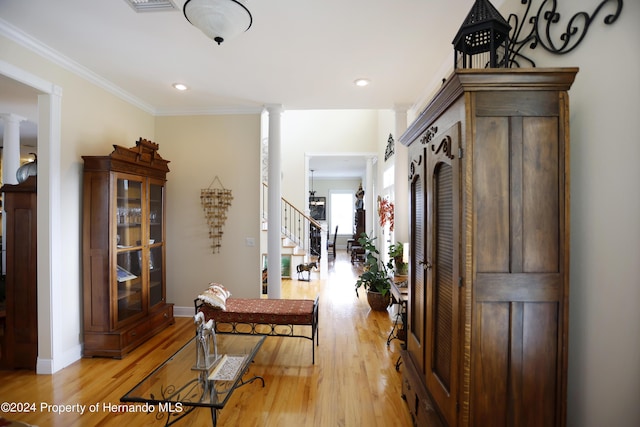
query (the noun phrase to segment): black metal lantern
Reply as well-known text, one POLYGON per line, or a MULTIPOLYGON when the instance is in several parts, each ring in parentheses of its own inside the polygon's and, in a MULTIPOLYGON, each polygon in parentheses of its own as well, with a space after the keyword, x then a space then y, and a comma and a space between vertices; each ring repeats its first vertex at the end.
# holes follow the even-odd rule
POLYGON ((507 67, 508 50, 510 26, 508 23, 488 0, 476 0, 473 6, 455 37, 453 43, 455 51, 454 68, 459 68, 460 60, 462 68, 489 68, 507 67), (501 52, 501 59, 498 58, 501 52))

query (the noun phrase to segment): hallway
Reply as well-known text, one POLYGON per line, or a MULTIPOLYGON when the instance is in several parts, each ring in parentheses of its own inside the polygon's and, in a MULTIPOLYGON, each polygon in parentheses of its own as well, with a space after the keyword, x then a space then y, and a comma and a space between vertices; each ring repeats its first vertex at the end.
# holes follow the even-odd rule
MULTIPOLYGON (((238 389, 218 416, 218 426, 263 427, 316 426, 320 427, 349 426, 408 427, 412 425, 406 404, 401 398, 401 372, 396 371, 395 364, 400 352, 400 342, 394 339, 388 347, 386 341, 392 326, 392 320, 389 312, 371 312, 364 295, 357 299, 354 289, 358 266, 352 266, 345 250, 339 250, 337 260, 329 260, 328 279, 318 280, 319 272, 312 272, 310 281, 283 280, 282 298, 315 298, 319 293, 319 345, 316 349, 316 364, 311 364, 311 342, 304 339, 267 337, 248 373, 263 376, 266 384, 263 389, 258 381, 238 389)), ((0 391, 3 401, 69 404, 119 403, 119 398, 149 372, 172 354, 193 335, 192 318, 177 318, 176 323, 121 360, 98 358, 81 360, 53 375, 38 375, 25 371, 0 371, 0 391)), ((156 420, 155 416, 162 413, 142 414, 101 412, 80 414, 72 413, 60 415, 38 412, 1 415, 44 427, 55 426, 81 426, 162 425, 166 419, 156 420)), ((205 426, 211 423, 209 410, 198 409, 179 422, 178 426, 205 426)))
POLYGON ((357 299, 354 286, 360 267, 352 265, 346 251, 338 249, 336 261, 331 257, 328 262, 328 276, 326 280, 317 280, 320 272, 313 272, 309 282, 294 279, 283 281, 282 298, 313 298, 319 293, 319 345, 316 349, 316 365, 310 365, 311 353, 308 340, 267 338, 257 357, 254 373, 265 376, 268 393, 251 386, 235 396, 232 403, 237 406, 238 411, 221 412, 221 425, 292 426, 411 426, 411 420, 405 403, 401 398, 401 373, 394 369, 401 347, 399 341, 393 340, 388 347, 386 341, 392 326, 390 312, 372 312, 363 293, 357 299), (252 412, 252 418, 245 417, 252 412))

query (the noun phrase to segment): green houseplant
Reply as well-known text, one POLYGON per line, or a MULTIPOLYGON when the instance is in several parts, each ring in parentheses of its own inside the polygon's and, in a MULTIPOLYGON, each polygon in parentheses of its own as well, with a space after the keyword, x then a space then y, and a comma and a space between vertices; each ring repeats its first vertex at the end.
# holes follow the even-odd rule
POLYGON ((408 263, 404 262, 403 260, 404 244, 401 242, 397 242, 394 244, 390 245, 388 253, 390 259, 387 265, 388 268, 394 271, 395 275, 400 276, 406 276, 408 273, 408 263))
POLYGON ((366 257, 364 264, 364 270, 357 280, 355 286, 356 293, 358 294, 358 290, 362 287, 366 290, 368 303, 373 310, 384 311, 390 305, 391 299, 390 289, 391 285, 387 267, 379 258, 379 252, 374 243, 375 238, 370 238, 366 233, 362 233, 358 241, 361 246, 365 251, 366 257))

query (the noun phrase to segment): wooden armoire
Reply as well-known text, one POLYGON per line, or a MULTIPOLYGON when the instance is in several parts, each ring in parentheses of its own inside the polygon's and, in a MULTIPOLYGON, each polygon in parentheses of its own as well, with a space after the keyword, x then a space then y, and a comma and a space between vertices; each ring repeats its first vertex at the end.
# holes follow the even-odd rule
POLYGON ((360 237, 362 233, 366 232, 366 209, 356 209, 354 216, 354 230, 353 239, 357 242, 360 237))
POLYGON ((6 214, 6 228, 3 235, 6 240, 6 317, 5 334, 0 345, 0 368, 5 369, 22 368, 36 370, 38 347, 37 282, 37 176, 29 176, 24 182, 17 184, 6 184, 0 188, 4 196, 4 210, 6 214))
POLYGON ((409 148, 410 210, 410 258, 407 347, 403 354, 403 392, 415 425, 496 427, 507 426, 565 426, 567 372, 569 272, 569 102, 567 93, 577 73, 577 68, 534 69, 456 69, 399 140, 409 148))

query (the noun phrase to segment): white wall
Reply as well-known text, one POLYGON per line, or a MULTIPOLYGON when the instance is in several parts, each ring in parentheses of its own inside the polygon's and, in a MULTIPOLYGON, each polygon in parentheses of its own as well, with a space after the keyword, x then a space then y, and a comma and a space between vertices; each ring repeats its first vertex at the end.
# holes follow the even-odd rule
MULTIPOLYGON (((212 282, 218 282, 226 286, 236 297, 259 298, 261 286, 260 257, 260 192, 262 187, 260 177, 260 114, 245 115, 158 117, 156 128, 157 138, 163 157, 170 160, 167 188, 167 300, 180 308, 186 308, 186 314, 193 315, 193 299, 212 282), (232 191, 233 199, 227 214, 219 253, 213 253, 206 220, 200 202, 201 189, 207 189, 217 176, 224 187, 232 191), (253 239, 255 246, 247 246, 246 238, 253 239)), ((211 188, 221 188, 219 182, 214 182, 211 188)))
POLYGON ((344 153, 369 153, 377 151, 377 144, 378 112, 374 110, 286 110, 282 116, 282 167, 283 171, 282 196, 297 206, 305 206, 306 197, 304 185, 299 185, 305 181, 305 154, 322 152, 335 154, 344 153))

